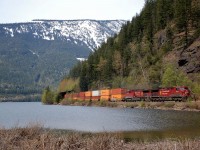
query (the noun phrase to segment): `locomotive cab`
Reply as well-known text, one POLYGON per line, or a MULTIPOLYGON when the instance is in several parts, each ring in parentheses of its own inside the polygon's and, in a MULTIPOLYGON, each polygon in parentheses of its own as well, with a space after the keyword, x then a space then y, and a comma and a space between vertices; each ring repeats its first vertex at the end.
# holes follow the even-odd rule
POLYGON ((177 92, 180 96, 185 97, 189 97, 190 96, 190 92, 188 88, 189 87, 176 87, 176 94, 177 92))

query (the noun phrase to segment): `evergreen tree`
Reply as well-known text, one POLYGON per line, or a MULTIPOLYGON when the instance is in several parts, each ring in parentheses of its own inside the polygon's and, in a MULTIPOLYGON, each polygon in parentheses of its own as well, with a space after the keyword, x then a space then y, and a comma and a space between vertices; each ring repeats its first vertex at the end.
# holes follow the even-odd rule
POLYGON ((191 11, 192 9, 191 15, 192 23, 193 27, 198 28, 200 29, 200 1, 198 0, 193 0, 191 6, 192 4, 191 8, 192 6, 191 11))
POLYGON ((188 44, 188 28, 191 15, 191 0, 175 0, 175 10, 176 24, 178 28, 180 31, 184 31, 185 33, 185 46, 189 45, 188 44))
POLYGON ((88 83, 89 85, 87 70, 87 65, 85 61, 84 63, 82 63, 81 73, 80 76, 80 80, 79 84, 81 92, 82 91, 88 91, 88 83))
POLYGON ((174 0, 157 0, 157 25, 156 25, 158 30, 160 29, 164 29, 166 27, 167 23, 168 22, 173 19, 173 5, 174 1, 173 3, 174 0))
POLYGON ((42 103, 47 104, 53 104, 54 100, 54 94, 51 90, 49 86, 45 88, 42 94, 42 103))

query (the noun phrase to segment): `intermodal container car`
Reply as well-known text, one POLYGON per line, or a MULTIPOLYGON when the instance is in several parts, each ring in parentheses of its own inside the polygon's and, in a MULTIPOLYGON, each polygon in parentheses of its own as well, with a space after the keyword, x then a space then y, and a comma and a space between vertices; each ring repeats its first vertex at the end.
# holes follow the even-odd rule
POLYGON ((78 100, 85 100, 85 92, 80 92, 79 95, 78 100))
POLYGON ((87 101, 91 100, 91 96, 85 96, 85 100, 87 101))
POLYGON ((111 101, 120 101, 124 99, 125 94, 114 94, 116 95, 111 95, 111 101))
POLYGON ((73 93, 72 96, 72 100, 78 100, 79 95, 78 97, 78 95, 80 94, 76 93, 73 93))
POLYGON ((102 96, 93 96, 92 95, 91 100, 95 101, 99 101, 101 97, 102 96))
POLYGON ((109 89, 105 89, 107 90, 101 90, 100 92, 101 96, 110 96, 110 91, 112 90, 109 89))
POLYGON ((92 91, 86 91, 85 94, 85 100, 91 100, 92 95, 92 91))
POLYGON ((92 96, 100 96, 100 91, 98 90, 94 90, 96 91, 92 91, 92 96))
POLYGON ((68 99, 69 95, 67 94, 65 94, 64 97, 64 99, 68 99))
POLYGON ((127 90, 123 88, 119 88, 115 89, 111 89, 111 95, 125 94, 127 90))
POLYGON ((85 93, 85 97, 91 97, 92 95, 92 91, 86 91, 85 93))
POLYGON ((101 96, 100 100, 107 101, 111 100, 110 99, 110 95, 105 95, 107 96, 102 95, 101 96))

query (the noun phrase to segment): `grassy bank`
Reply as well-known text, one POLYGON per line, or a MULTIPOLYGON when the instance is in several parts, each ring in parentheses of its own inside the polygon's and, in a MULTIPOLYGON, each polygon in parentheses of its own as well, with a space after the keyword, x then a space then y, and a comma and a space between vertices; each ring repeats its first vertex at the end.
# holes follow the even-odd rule
POLYGON ((92 106, 109 107, 127 108, 146 108, 153 109, 170 110, 178 110, 195 111, 200 111, 200 101, 196 101, 178 102, 171 101, 161 102, 143 102, 145 101, 137 102, 117 102, 99 101, 79 101, 69 100, 63 99, 60 104, 63 105, 80 106, 92 106))
POLYGON ((75 150, 79 149, 90 150, 108 150, 110 149, 115 150, 147 149, 151 150, 156 149, 164 149, 169 150, 173 149, 182 150, 188 150, 192 149, 194 150, 198 150, 200 146, 200 139, 189 139, 179 140, 171 139, 159 140, 151 142, 147 142, 143 141, 143 142, 134 141, 128 142, 116 134, 103 133, 101 134, 88 134, 68 132, 63 133, 59 132, 55 132, 50 130, 46 130, 38 126, 30 126, 32 127, 19 128, 15 128, 7 130, 5 129, 0 129, 0 149, 8 150, 13 149, 17 149, 36 150, 34 149, 43 150, 53 150, 66 149, 75 150))

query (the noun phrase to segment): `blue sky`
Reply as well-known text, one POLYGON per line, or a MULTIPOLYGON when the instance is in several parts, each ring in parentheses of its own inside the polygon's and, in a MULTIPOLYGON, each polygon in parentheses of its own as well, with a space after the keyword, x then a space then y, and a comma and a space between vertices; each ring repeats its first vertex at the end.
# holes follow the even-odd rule
POLYGON ((0 0, 0 13, 1 15, 0 19, 0 23, 4 23, 25 22, 30 21, 34 19, 59 19, 63 20, 78 19, 93 19, 102 20, 121 19, 130 20, 137 13, 139 13, 144 5, 144 0, 0 0))

